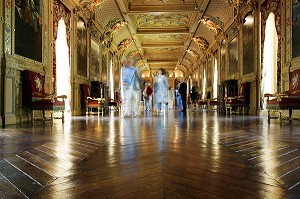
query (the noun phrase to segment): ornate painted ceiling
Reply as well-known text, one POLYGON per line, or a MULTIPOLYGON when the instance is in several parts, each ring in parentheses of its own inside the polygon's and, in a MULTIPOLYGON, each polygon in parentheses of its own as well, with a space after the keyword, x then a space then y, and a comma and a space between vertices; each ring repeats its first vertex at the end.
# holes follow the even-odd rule
POLYGON ((199 64, 198 60, 204 55, 205 51, 213 45, 218 35, 222 34, 225 27, 229 25, 233 19, 233 3, 236 1, 220 0, 98 0, 94 7, 96 15, 96 22, 102 27, 107 27, 110 21, 118 19, 125 20, 127 24, 114 33, 112 41, 116 46, 124 45, 124 41, 132 41, 127 44, 125 50, 124 46, 120 47, 123 56, 130 55, 141 60, 139 63, 142 70, 148 70, 155 71, 160 68, 164 68, 170 72, 176 69, 181 70, 186 74, 191 72, 199 64))

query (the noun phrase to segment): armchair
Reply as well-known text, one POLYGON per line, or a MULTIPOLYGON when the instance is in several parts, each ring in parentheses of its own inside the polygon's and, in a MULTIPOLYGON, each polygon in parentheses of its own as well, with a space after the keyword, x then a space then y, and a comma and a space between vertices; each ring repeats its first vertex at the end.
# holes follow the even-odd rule
POLYGON ((34 71, 25 70, 24 72, 26 89, 27 87, 28 91, 23 94, 27 95, 25 101, 25 103, 27 99, 27 104, 31 110, 31 120, 33 124, 37 118, 35 118, 35 111, 41 111, 42 113, 42 119, 45 124, 45 120, 50 120, 52 124, 53 123, 53 119, 62 119, 62 123, 64 123, 64 119, 65 103, 64 99, 68 97, 65 95, 58 96, 54 95, 45 93, 44 86, 44 75, 43 77, 40 73, 32 72, 34 71), (54 117, 53 114, 55 112, 61 112, 61 117, 54 117), (50 110, 51 116, 47 118, 45 112, 50 110))
POLYGON ((97 114, 99 115, 100 113, 103 115, 105 111, 105 103, 104 105, 105 100, 104 98, 100 98, 90 97, 90 89, 89 85, 83 84, 80 85, 80 86, 83 99, 83 104, 85 107, 86 116, 87 115, 92 114, 90 115, 97 114), (94 110, 97 110, 95 113, 94 110))
POLYGON ((248 112, 249 105, 250 91, 250 82, 245 82, 241 84, 238 96, 230 97, 225 98, 225 105, 226 115, 228 112, 230 116, 234 110, 237 113, 241 113, 244 115, 246 111, 248 112), (238 110, 241 109, 241 111, 238 110))
POLYGON ((205 98, 201 100, 198 101, 198 106, 204 108, 208 108, 208 104, 209 100, 211 97, 211 92, 209 91, 207 91, 205 95, 205 98))
POLYGON ((268 98, 267 99, 266 104, 266 108, 268 111, 268 120, 269 122, 271 118, 277 118, 281 121, 283 119, 282 115, 282 111, 284 110, 288 110, 289 111, 289 115, 287 119, 291 120, 293 110, 299 110, 300 108, 300 69, 297 69, 290 73, 290 79, 289 90, 285 92, 272 94, 268 93, 264 94, 264 97, 268 98), (279 116, 271 116, 270 112, 278 112, 279 116))

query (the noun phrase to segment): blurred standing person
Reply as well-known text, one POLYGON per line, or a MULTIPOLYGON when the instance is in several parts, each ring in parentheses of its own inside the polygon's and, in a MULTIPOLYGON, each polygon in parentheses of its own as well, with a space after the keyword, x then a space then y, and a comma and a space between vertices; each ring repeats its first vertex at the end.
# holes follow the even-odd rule
POLYGON ((183 109, 182 108, 182 112, 186 112, 187 105, 186 101, 187 95, 187 85, 184 81, 184 78, 181 78, 181 84, 180 82, 179 92, 181 96, 183 109))
POLYGON ((166 100, 165 102, 167 92, 168 90, 168 80, 166 76, 165 75, 166 73, 164 69, 160 68, 157 76, 155 81, 154 90, 155 94, 154 95, 154 110, 156 110, 159 112, 163 113, 163 112, 165 109, 166 100))
POLYGON ((135 116, 139 114, 140 113, 139 109, 139 105, 141 98, 141 88, 140 84, 141 82, 140 73, 138 69, 135 65, 135 61, 134 59, 129 57, 130 58, 126 58, 123 64, 121 71, 121 92, 123 103, 123 112, 124 116, 135 116))
POLYGON ((181 109, 183 109, 181 96, 179 92, 179 90, 180 84, 178 84, 175 90, 176 104, 177 109, 183 110, 181 109))
POLYGON ((149 82, 147 82, 146 81, 145 86, 143 93, 143 97, 145 105, 145 111, 149 111, 151 107, 152 98, 153 90, 151 87, 149 82))

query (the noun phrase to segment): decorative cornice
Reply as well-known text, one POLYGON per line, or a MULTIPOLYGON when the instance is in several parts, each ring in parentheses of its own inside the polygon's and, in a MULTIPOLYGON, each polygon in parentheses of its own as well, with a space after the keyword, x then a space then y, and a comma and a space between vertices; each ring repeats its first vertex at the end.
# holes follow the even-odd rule
POLYGON ((209 16, 205 16, 199 21, 201 22, 207 27, 216 35, 223 33, 223 31, 224 23, 217 17, 212 16, 208 15, 209 16))
POLYGON ((195 41, 195 42, 199 47, 201 50, 205 50, 209 48, 209 42, 203 37, 193 37, 192 40, 195 41))

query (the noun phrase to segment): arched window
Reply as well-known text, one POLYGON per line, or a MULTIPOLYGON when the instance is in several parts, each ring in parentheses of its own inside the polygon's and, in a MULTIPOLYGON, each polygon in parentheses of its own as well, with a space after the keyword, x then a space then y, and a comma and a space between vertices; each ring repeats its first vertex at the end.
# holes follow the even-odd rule
POLYGON ((203 101, 205 99, 206 87, 206 68, 204 68, 203 75, 203 81, 202 96, 203 101))
POLYGON ((217 98, 218 88, 218 65, 217 58, 214 58, 214 69, 213 84, 213 98, 217 98))
POLYGON ((70 76, 71 70, 70 72, 69 57, 69 48, 67 42, 66 27, 65 23, 63 19, 60 19, 58 25, 58 29, 56 43, 56 87, 57 95, 67 95, 67 99, 65 99, 65 109, 68 113, 70 110, 70 103, 71 91, 70 76))
MULTIPOLYGON (((277 92, 277 61, 278 41, 278 37, 275 24, 275 15, 272 13, 270 13, 266 22, 265 35, 263 54, 263 66, 262 75, 261 92, 262 96, 266 93, 273 93, 277 92)), ((265 103, 264 101, 263 108, 265 108, 265 103)))

